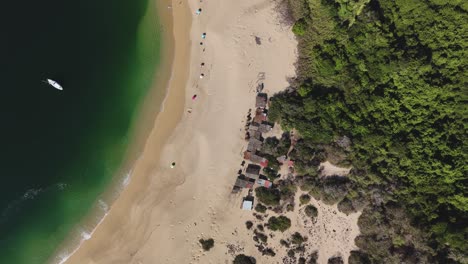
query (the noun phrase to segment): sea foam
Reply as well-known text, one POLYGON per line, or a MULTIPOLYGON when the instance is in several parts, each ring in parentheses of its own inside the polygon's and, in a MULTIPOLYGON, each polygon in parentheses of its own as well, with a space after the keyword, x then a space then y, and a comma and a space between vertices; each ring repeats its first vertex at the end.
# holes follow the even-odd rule
MULTIPOLYGON (((53 262, 58 264, 62 264, 66 262, 74 253, 76 253, 83 243, 91 238, 95 231, 99 226, 105 219, 109 212, 109 205, 103 200, 99 198, 98 203, 99 208, 104 212, 101 218, 92 230, 89 232, 84 229, 81 229, 80 236, 80 240, 77 246, 71 251, 65 250, 61 253, 56 256, 53 262)), ((121 189, 124 189, 130 182, 133 170, 133 168, 126 173, 121 185, 121 189)))

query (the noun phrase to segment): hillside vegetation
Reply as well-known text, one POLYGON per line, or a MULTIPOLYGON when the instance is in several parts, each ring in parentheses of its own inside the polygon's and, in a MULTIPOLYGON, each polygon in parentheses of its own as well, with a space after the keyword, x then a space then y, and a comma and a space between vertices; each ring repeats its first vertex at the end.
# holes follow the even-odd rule
MULTIPOLYGON (((311 153, 299 155, 297 164, 306 164, 305 155, 311 160, 317 149, 328 145, 338 149, 336 140, 344 135, 351 139, 351 147, 341 150, 353 167, 342 207, 364 209, 360 222, 362 234, 356 241, 364 257, 373 263, 457 263, 467 263, 468 242, 467 153, 467 90, 468 1, 443 0, 288 0, 294 22, 293 31, 299 40, 299 59, 297 67, 297 78, 292 85, 294 89, 272 98, 270 117, 288 130, 295 128, 303 138, 302 146, 307 146, 311 153)), ((304 169, 304 178, 312 182, 317 181, 315 174, 304 169)))

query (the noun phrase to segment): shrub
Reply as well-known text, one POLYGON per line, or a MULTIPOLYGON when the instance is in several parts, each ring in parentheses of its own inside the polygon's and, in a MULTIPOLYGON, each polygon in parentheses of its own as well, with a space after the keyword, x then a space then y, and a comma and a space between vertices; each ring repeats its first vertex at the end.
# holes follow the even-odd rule
POLYGON ((293 182, 289 181, 282 181, 280 187, 279 187, 281 194, 281 199, 284 200, 294 197, 297 190, 297 187, 293 182))
POLYGON ((301 205, 306 204, 310 202, 311 198, 309 195, 305 194, 304 194, 302 195, 301 195, 299 199, 300 201, 300 203, 301 205))
POLYGON ((308 257, 308 262, 306 263, 311 264, 317 264, 318 257, 318 253, 319 252, 315 251, 309 256, 308 257))
POLYGON ((357 211, 355 209, 353 206, 353 203, 348 198, 344 198, 341 202, 338 203, 338 210, 348 215, 349 214, 357 211))
POLYGON ((251 229, 253 225, 254 224, 250 221, 246 221, 245 224, 247 229, 251 229))
POLYGON ((278 189, 270 189, 262 186, 255 189, 256 195, 256 196, 259 200, 261 202, 267 205, 279 205, 281 195, 278 189))
POLYGON ((289 248, 290 244, 289 242, 283 239, 280 240, 280 245, 284 246, 288 248, 289 248))
POLYGON ((258 232, 257 231, 256 235, 260 241, 261 241, 265 243, 267 242, 267 238, 268 238, 265 234, 258 232))
POLYGON ((327 177, 323 182, 321 187, 322 193, 322 200, 327 204, 331 205, 341 201, 346 195, 348 191, 349 179, 345 177, 333 176, 329 177, 327 177))
POLYGON ((341 257, 340 256, 336 256, 336 257, 329 258, 328 260, 328 264, 344 264, 344 263, 341 257))
POLYGON ((299 245, 308 240, 307 239, 307 238, 302 236, 299 232, 295 232, 291 237, 291 242, 294 244, 299 245))
POLYGON ((274 231, 279 231, 283 232, 289 228, 290 228, 291 224, 291 220, 288 218, 284 216, 275 217, 274 216, 270 217, 268 221, 268 228, 274 231))
POLYGON ((263 171, 267 177, 270 181, 274 181, 275 179, 279 178, 279 176, 278 171, 274 169, 271 167, 267 167, 266 169, 265 167, 263 171))
POLYGON ((277 254, 273 251, 274 250, 270 248, 266 248, 266 249, 262 251, 262 255, 265 255, 273 257, 277 254))
POLYGON ((371 262, 367 254, 364 253, 360 251, 351 251, 350 255, 348 259, 348 263, 351 264, 371 264, 371 262))
POLYGON ((267 207, 260 203, 256 203, 258 204, 255 207, 255 211, 259 212, 260 213, 265 213, 267 209, 267 207))
POLYGON ((237 255, 233 261, 233 264, 256 264, 256 259, 254 257, 243 255, 245 254, 239 254, 241 255, 237 255))
POLYGON ((210 239, 200 239, 199 241, 202 246, 202 247, 205 251, 209 251, 210 249, 214 247, 214 241, 211 237, 210 239))
POLYGON ((306 22, 302 19, 297 21, 296 21, 292 28, 293 33, 298 36, 303 36, 305 34, 307 27, 307 26, 306 22))
POLYGON ((316 207, 312 205, 307 205, 304 210, 305 214, 310 217, 313 218, 317 217, 318 215, 318 211, 316 207))

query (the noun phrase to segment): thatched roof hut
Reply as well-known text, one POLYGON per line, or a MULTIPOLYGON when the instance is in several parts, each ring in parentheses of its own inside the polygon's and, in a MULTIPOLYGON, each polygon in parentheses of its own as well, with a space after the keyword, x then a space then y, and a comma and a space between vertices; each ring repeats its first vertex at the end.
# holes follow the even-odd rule
POLYGON ((253 179, 258 179, 261 169, 262 168, 258 165, 253 164, 249 164, 246 169, 245 176, 246 176, 253 179))
POLYGON ((253 179, 249 178, 244 175, 241 175, 237 177, 235 184, 235 186, 242 188, 248 188, 252 189, 255 183, 255 179, 253 179))
POLYGON ((268 98, 266 93, 259 93, 258 95, 257 93, 256 100, 256 107, 259 108, 265 108, 267 105, 267 100, 268 98))
POLYGON ((268 160, 265 158, 255 154, 255 152, 245 151, 244 154, 244 159, 249 160, 252 162, 259 164, 261 165, 259 166, 266 167, 268 164, 268 160))
POLYGON ((259 140, 255 138, 250 138, 247 148, 248 151, 253 152, 257 151, 258 150, 262 147, 262 141, 259 140))

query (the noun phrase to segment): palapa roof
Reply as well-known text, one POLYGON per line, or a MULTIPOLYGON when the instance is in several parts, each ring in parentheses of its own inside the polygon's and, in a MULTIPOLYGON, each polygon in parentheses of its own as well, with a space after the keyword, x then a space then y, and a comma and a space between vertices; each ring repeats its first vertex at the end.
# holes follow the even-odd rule
POLYGON ((259 140, 255 138, 251 138, 249 141, 247 148, 247 150, 253 152, 260 149, 262 145, 262 142, 259 140))
POLYGON ((272 128, 273 127, 269 124, 264 122, 265 123, 260 124, 259 129, 258 127, 258 131, 262 132, 260 133, 265 133, 269 132, 272 128))
POLYGON ((235 186, 242 188, 253 188, 254 184, 255 184, 255 180, 247 177, 245 175, 241 175, 237 177, 235 184, 235 186))
POLYGON ((260 172, 261 168, 259 165, 251 164, 249 164, 246 169, 246 176, 249 177, 249 175, 256 175, 258 176, 260 172))
POLYGON ((260 164, 260 166, 265 167, 268 165, 268 160, 265 158, 258 155, 253 152, 247 151, 245 151, 244 154, 244 159, 249 160, 252 162, 260 164))
POLYGON ((267 115, 262 108, 257 108, 257 109, 255 113, 255 117, 254 115, 253 121, 258 123, 262 123, 262 122, 267 120, 267 115))
POLYGON ((256 97, 256 107, 265 108, 267 104, 267 94, 265 93, 259 93, 256 97))

